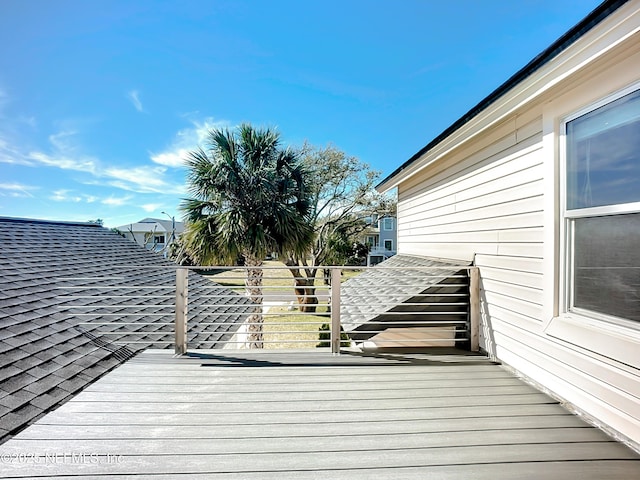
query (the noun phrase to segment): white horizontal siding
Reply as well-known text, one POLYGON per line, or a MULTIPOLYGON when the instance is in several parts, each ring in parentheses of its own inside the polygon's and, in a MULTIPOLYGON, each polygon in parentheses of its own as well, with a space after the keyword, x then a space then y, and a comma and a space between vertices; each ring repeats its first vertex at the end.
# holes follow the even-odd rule
POLYGON ((522 258, 503 256, 493 256, 478 254, 475 258, 477 264, 481 264, 483 267, 483 272, 485 267, 493 268, 502 270, 507 274, 515 272, 525 272, 542 274, 544 269, 542 258, 522 258))
POLYGON ((408 188, 399 188, 398 246, 401 253, 469 260, 473 258, 481 273, 481 346, 500 359, 538 382, 560 397, 581 407, 622 434, 635 439, 640 438, 640 422, 638 411, 640 392, 640 380, 635 369, 622 370, 616 362, 544 334, 545 306, 545 289, 552 288, 554 283, 545 278, 544 248, 545 234, 545 172, 549 171, 544 161, 540 118, 536 117, 516 132, 507 132, 502 125, 500 136, 493 135, 494 143, 464 158, 458 158, 456 164, 420 182, 412 181, 408 188))
MULTIPOLYGON (((451 205, 433 210, 426 210, 421 218, 414 215, 412 221, 399 223, 399 231, 409 228, 432 227, 464 223, 473 220, 492 219, 529 213, 541 212, 543 208, 541 191, 538 195, 520 198, 525 192, 515 190, 507 197, 517 197, 510 200, 498 203, 485 203, 493 200, 493 195, 486 198, 478 198, 475 203, 466 201, 461 205, 454 201, 451 205)), ((530 226, 543 226, 539 224, 530 226)))
POLYGON ((540 324, 543 312, 543 306, 535 301, 540 297, 531 291, 531 295, 525 298, 520 298, 515 296, 502 293, 501 287, 498 283, 494 283, 490 289, 483 289, 481 292, 481 300, 486 304, 484 310, 489 316, 493 316, 496 307, 504 311, 526 317, 540 324))
POLYGON ((499 358, 529 377, 535 379, 556 395, 565 400, 588 409, 590 415, 629 438, 640 438, 640 421, 638 417, 638 406, 640 399, 638 388, 638 377, 611 366, 596 357, 571 349, 552 339, 522 330, 492 316, 491 333, 499 358))
MULTIPOLYGON (((499 294, 504 297, 509 297, 514 299, 526 301, 529 304, 542 307, 543 302, 542 289, 532 287, 514 283, 515 278, 509 282, 493 280, 488 278, 483 277, 482 282, 482 289, 487 293, 492 293, 499 294)), ((529 280, 524 277, 521 277, 522 280, 529 280)))
POLYGON ((543 275, 539 273, 533 273, 521 270, 508 270, 503 268, 499 268, 484 266, 482 273, 482 278, 486 280, 490 280, 494 282, 501 282, 505 284, 526 285, 541 290, 544 288, 545 284, 543 275))
POLYGON ((541 117, 536 116, 518 130, 514 122, 508 123, 512 128, 501 127, 499 135, 488 136, 495 142, 463 159, 458 160, 457 168, 451 168, 399 192, 399 217, 398 226, 399 248, 402 253, 470 260, 475 255, 476 264, 481 267, 483 309, 486 305, 517 313, 539 324, 543 310, 543 286, 542 273, 544 209, 544 195, 541 117))
POLYGON ((497 254, 497 244, 467 243, 463 245, 449 243, 403 242, 399 248, 398 253, 412 255, 427 256, 471 262, 473 260, 474 252, 480 252, 486 255, 493 255, 497 254))
POLYGON ((413 208, 421 212, 425 208, 433 208, 452 203, 456 198, 460 201, 502 191, 509 187, 513 188, 543 178, 543 171, 539 167, 537 172, 530 171, 543 164, 539 142, 528 149, 517 150, 517 146, 505 151, 503 155, 491 157, 483 161, 478 165, 471 165, 459 171, 456 175, 438 175, 442 178, 430 179, 427 185, 416 187, 406 190, 402 189, 402 207, 407 215, 411 214, 413 208))
POLYGON ((492 215, 487 215, 490 210, 479 211, 475 214, 459 215, 452 214, 444 218, 438 217, 430 221, 426 219, 404 224, 398 230, 398 239, 410 241, 413 235, 429 243, 429 236, 444 233, 494 232, 498 238, 501 231, 505 229, 530 229, 541 228, 544 219, 542 211, 534 203, 530 203, 526 206, 535 211, 506 214, 507 206, 504 210, 493 209, 492 215), (486 216, 482 219, 481 214, 486 216))
POLYGON ((489 352, 604 424, 640 444, 640 365, 638 358, 640 335, 637 325, 615 324, 595 320, 590 323, 564 314, 562 302, 563 272, 559 176, 562 163, 559 130, 563 118, 640 80, 637 67, 640 56, 640 5, 630 1, 544 67, 427 152, 398 178, 398 251, 402 253, 461 259, 473 259, 480 268, 481 293, 481 345, 489 352))
MULTIPOLYGON (((579 370, 603 383, 623 392, 628 396, 640 398, 640 384, 637 380, 637 371, 630 367, 624 368, 614 361, 606 357, 588 352, 574 345, 563 343, 551 337, 540 336, 535 326, 527 322, 503 321, 499 315, 493 315, 493 321, 495 322, 494 331, 513 339, 527 338, 527 345, 542 354, 551 355, 558 361, 579 370)), ((627 408, 629 414, 633 414, 635 410, 627 408)))

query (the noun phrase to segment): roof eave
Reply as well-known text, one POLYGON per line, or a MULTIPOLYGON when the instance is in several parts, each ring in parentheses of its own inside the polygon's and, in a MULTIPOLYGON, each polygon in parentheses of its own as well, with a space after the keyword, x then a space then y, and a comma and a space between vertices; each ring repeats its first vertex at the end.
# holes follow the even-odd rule
POLYGON ((4 222, 27 223, 50 224, 55 224, 71 226, 97 227, 101 228, 104 226, 100 224, 95 222, 68 221, 64 221, 43 219, 28 218, 20 217, 16 217, 0 216, 0 221, 4 222))

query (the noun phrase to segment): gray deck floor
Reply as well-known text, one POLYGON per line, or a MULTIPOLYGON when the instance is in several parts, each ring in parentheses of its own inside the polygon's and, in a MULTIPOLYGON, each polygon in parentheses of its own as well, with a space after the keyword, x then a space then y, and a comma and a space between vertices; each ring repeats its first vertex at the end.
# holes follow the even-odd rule
POLYGON ((323 352, 293 353, 232 351, 202 353, 186 358, 174 358, 168 351, 147 351, 103 378, 81 394, 0 447, 0 478, 135 478, 172 479, 184 475, 195 478, 253 479, 257 478, 440 479, 640 479, 640 456, 579 419, 549 398, 480 356, 434 354, 362 356, 349 354, 335 357, 323 352))

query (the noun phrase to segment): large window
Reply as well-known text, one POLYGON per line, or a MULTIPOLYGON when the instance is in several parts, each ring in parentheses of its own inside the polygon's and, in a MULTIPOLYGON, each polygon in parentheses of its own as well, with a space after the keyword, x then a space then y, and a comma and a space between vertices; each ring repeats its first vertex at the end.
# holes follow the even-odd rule
POLYGON ((566 175, 564 215, 567 253, 567 310, 597 317, 613 317, 640 322, 640 89, 624 94, 565 122, 566 144, 566 175))

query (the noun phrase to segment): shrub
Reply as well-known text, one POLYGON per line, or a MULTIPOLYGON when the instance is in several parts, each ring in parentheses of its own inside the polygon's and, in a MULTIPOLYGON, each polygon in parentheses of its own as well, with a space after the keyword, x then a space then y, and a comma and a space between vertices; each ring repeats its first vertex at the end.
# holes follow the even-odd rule
MULTIPOLYGON (((330 325, 326 323, 319 328, 319 337, 320 343, 316 344, 318 348, 323 347, 331 347, 330 340, 331 334, 330 329, 330 325)), ((351 343, 350 339, 341 326, 340 340, 341 338, 341 347, 349 347, 351 343)))

